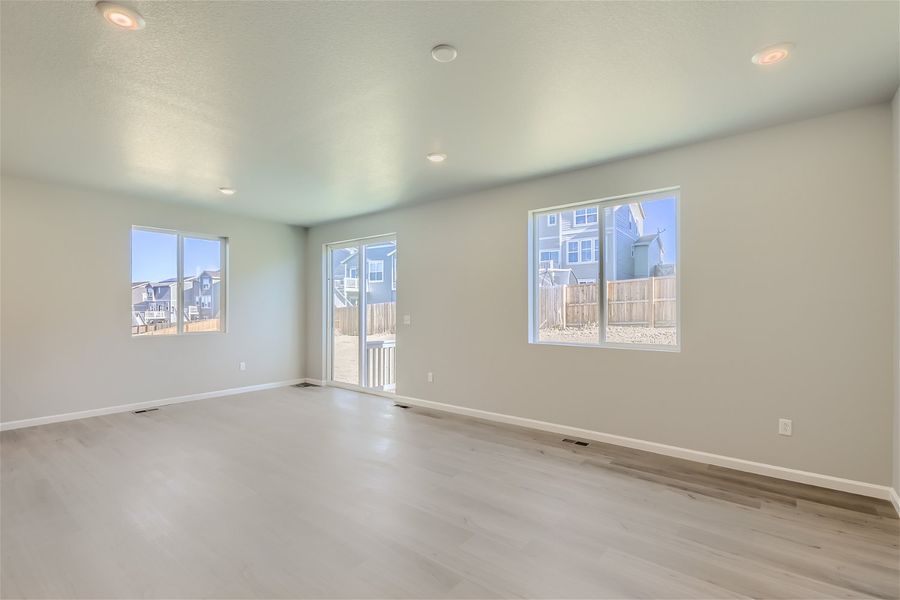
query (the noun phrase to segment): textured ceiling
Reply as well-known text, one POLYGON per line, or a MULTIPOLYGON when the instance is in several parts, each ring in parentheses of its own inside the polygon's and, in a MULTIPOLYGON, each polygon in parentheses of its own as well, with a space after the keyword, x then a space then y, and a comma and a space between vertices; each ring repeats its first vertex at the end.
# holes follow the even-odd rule
POLYGON ((787 120, 889 99, 898 86, 898 2, 603 3, 599 2, 134 2, 148 24, 141 32, 121 32, 106 25, 90 2, 1 2, 0 95, 2 102, 2 168, 7 173, 221 208, 292 223, 310 224, 453 194, 787 120), (790 40, 797 46, 791 60, 767 71, 748 60, 759 47, 790 40), (441 41, 457 45, 459 58, 441 65, 430 58, 430 48, 441 41), (423 155, 436 150, 450 155, 444 165, 429 164, 423 155), (239 194, 226 198, 215 190, 220 186, 236 186, 239 194))

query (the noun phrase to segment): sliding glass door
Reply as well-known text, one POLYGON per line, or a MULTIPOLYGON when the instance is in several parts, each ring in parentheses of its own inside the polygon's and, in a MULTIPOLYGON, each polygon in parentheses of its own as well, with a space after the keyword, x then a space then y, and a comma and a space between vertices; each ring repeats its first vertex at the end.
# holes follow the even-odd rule
POLYGON ((359 304, 359 259, 358 246, 329 247, 329 254, 332 316, 330 325, 331 341, 331 354, 330 377, 332 381, 354 385, 360 385, 359 304))
POLYGON ((327 246, 328 329, 329 333, 329 377, 332 382, 384 391, 395 391, 396 371, 396 337, 397 249, 396 238, 388 236, 332 245, 327 246))

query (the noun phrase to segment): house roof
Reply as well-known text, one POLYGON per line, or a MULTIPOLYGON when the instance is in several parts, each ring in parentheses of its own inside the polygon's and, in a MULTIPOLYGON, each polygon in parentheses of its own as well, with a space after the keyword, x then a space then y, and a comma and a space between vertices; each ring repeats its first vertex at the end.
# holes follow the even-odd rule
POLYGON ((541 285, 550 285, 555 286, 562 285, 566 285, 579 282, 572 269, 540 269, 539 274, 541 285))
POLYGON ((659 231, 657 233, 646 235, 640 237, 634 242, 634 246, 643 246, 651 244, 655 239, 658 244, 661 251, 665 252, 664 246, 659 231))
POLYGON ((658 232, 653 234, 646 235, 639 237, 634 243, 634 245, 649 245, 655 238, 656 240, 659 236, 658 232))

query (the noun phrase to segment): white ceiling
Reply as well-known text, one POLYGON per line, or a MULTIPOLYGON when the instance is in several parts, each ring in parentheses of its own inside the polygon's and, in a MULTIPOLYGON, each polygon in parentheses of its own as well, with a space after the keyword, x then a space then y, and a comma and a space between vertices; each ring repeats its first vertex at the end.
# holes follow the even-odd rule
POLYGON ((133 2, 148 24, 141 32, 121 32, 105 24, 91 2, 1 2, 2 168, 8 173, 216 207, 292 223, 309 224, 435 198, 769 124, 889 99, 898 86, 898 2, 703 2, 699 3, 505 2, 133 2), (750 63, 749 57, 763 46, 785 40, 797 44, 792 59, 767 71, 750 63), (431 60, 430 47, 444 41, 460 48, 457 61, 442 65, 431 60), (428 164, 423 155, 436 150, 450 155, 443 165, 428 164), (236 186, 239 194, 226 198, 215 190, 220 186, 236 186))

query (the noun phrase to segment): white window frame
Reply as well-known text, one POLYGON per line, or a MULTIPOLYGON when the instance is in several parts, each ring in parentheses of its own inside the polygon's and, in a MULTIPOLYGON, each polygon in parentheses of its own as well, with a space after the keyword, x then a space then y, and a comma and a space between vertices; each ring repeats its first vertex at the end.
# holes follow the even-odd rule
POLYGON ((367 283, 384 283, 384 260, 367 260, 366 279, 367 283), (378 270, 374 271, 374 272, 379 274, 379 279, 372 279, 371 277, 373 273, 372 266, 374 265, 378 265, 378 270))
POLYGON ((393 254, 391 258, 392 259, 391 268, 392 271, 391 276, 391 290, 396 292, 397 286, 397 259, 396 254, 393 254))
MULTIPOLYGON (((677 186, 635 193, 531 210, 528 214, 528 297, 529 311, 528 336, 530 344, 599 349, 646 350, 668 352, 681 352, 683 343, 682 314, 682 290, 683 270, 681 266, 681 189, 677 186), (577 209, 597 207, 598 221, 598 273, 597 282, 605 281, 603 270, 605 260, 606 244, 599 241, 606 238, 605 208, 638 202, 648 202, 673 198, 675 202, 675 226, 676 320, 675 328, 676 345, 648 344, 630 344, 607 342, 605 338, 608 309, 605 287, 601 282, 599 295, 600 331, 596 345, 539 340, 539 306, 537 292, 539 283, 536 268, 540 263, 540 245, 538 220, 551 211, 572 210, 573 218, 577 209)), ((581 240, 568 240, 565 248, 568 259, 568 243, 581 240)), ((579 259, 581 247, 579 242, 579 259)))
MULTIPOLYGON (((210 234, 136 225, 132 225, 131 232, 136 230, 173 235, 177 237, 176 301, 174 302, 176 317, 176 334, 162 335, 131 334, 132 339, 143 338, 165 339, 181 336, 194 336, 227 334, 229 320, 227 311, 228 307, 227 299, 228 295, 228 254, 229 238, 210 234), (183 312, 184 296, 184 238, 212 240, 220 242, 220 277, 219 281, 220 289, 219 293, 220 305, 220 329, 216 331, 201 331, 189 332, 184 330, 184 316, 183 312)), ((133 246, 130 254, 133 261, 133 246)), ((169 306, 174 305, 170 297, 169 306)), ((132 237, 128 239, 130 246, 132 237)))
POLYGON ((567 264, 572 265, 589 264, 597 262, 598 250, 595 238, 579 238, 566 241, 566 250, 567 264), (577 260, 573 261, 569 259, 571 252, 569 244, 576 244, 577 248, 577 260), (585 251, 590 252, 591 258, 587 260, 582 259, 585 251))
POLYGON ((566 264, 580 264, 580 244, 578 240, 566 240, 566 264), (576 260, 571 260, 571 255, 574 251, 570 249, 572 244, 576 245, 575 246, 574 254, 576 255, 576 260))
POLYGON ((573 226, 587 226, 599 223, 599 210, 594 206, 587 206, 573 210, 573 226), (578 212, 583 211, 583 215, 584 221, 580 223, 578 221, 579 217, 578 212), (593 220, 588 219, 593 214, 593 220), (595 209, 592 213, 591 209, 595 209))

